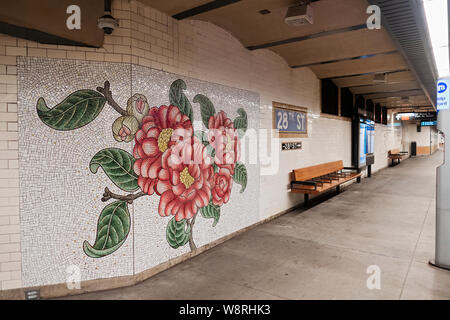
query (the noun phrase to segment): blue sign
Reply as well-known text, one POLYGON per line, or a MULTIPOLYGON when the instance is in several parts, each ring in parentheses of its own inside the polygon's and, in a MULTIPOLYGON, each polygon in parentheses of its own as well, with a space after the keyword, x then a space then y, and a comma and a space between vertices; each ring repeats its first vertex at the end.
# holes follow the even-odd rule
POLYGON ((367 138, 366 147, 366 153, 374 153, 374 149, 375 133, 375 124, 373 121, 367 120, 366 121, 366 140, 367 138))
POLYGON ((449 89, 450 79, 439 79, 437 85, 437 110, 442 110, 449 109, 449 99, 450 101, 449 89))
POLYGON ((447 90, 448 86, 445 82, 439 82, 438 85, 438 93, 443 93, 447 90))
POLYGON ((437 125, 437 121, 422 121, 421 124, 421 126, 433 126, 437 125))
POLYGON ((360 124, 360 128, 359 147, 359 166, 365 166, 366 164, 366 157, 367 141, 366 137, 367 137, 367 124, 361 121, 360 124))
POLYGON ((275 125, 276 129, 280 132, 287 133, 300 133, 307 134, 307 113, 304 111, 297 111, 280 108, 275 108, 275 125))

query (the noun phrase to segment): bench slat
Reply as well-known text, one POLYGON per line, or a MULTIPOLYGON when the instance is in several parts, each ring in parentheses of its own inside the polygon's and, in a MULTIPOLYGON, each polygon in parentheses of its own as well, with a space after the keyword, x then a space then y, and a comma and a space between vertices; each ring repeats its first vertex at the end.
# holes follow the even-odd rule
POLYGON ((310 180, 314 178, 326 175, 343 169, 344 168, 342 159, 338 161, 330 162, 312 166, 299 169, 293 170, 294 176, 295 181, 305 181, 310 180))
POLYGON ((313 187, 311 187, 311 190, 307 190, 308 186, 302 186, 301 185, 302 189, 296 189, 295 187, 291 189, 291 192, 297 193, 308 194, 315 195, 313 194, 318 194, 333 188, 337 187, 337 186, 361 176, 361 173, 354 173, 345 178, 341 178, 338 180, 334 180, 330 183, 323 183, 323 185, 322 186, 318 186, 316 190, 313 190, 313 187))
POLYGON ((392 165, 394 165, 394 160, 399 160, 397 161, 401 162, 399 161, 409 157, 407 152, 403 152, 398 149, 392 149, 388 151, 388 159, 392 160, 392 165))
POLYGON ((398 149, 392 149, 387 153, 392 154, 399 154, 400 152, 400 150, 398 149))

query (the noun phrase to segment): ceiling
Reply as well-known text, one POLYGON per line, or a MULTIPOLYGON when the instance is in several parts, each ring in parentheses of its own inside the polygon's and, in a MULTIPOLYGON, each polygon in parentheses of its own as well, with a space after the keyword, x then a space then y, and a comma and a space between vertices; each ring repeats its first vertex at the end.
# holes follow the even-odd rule
MULTIPOLYGON (((296 4, 297 0, 170 0, 140 0, 143 2, 178 19, 193 19, 211 22, 229 31, 249 50, 268 49, 282 56, 292 68, 308 67, 321 79, 332 79, 337 86, 349 88, 352 92, 363 96, 387 107, 433 107, 427 89, 414 69, 396 40, 383 26, 380 30, 370 30, 366 27, 368 0, 328 0, 312 1, 314 12, 314 24, 297 27, 290 26, 284 23, 284 18, 289 6, 296 4), (376 73, 387 73, 386 82, 381 84, 373 81, 376 73), (263 15, 259 12, 265 9, 271 12, 263 15)), ((413 23, 415 17, 411 17, 413 23)))
POLYGON ((13 1, 0 1, 0 33, 7 34, 12 36, 47 44, 72 45, 78 46, 101 47, 104 40, 104 34, 102 30, 97 27, 97 19, 104 14, 104 8, 103 1, 81 0, 42 0, 38 1, 24 0, 15 0, 13 1), (80 7, 82 28, 79 30, 70 30, 64 27, 68 18, 67 9, 71 5, 76 5, 80 7))

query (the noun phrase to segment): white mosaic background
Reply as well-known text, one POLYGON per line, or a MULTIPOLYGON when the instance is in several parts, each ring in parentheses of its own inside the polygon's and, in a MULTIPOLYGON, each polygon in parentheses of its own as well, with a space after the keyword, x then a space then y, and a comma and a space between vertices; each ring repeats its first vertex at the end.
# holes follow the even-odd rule
MULTIPOLYGON (((106 176, 100 168, 97 174, 90 173, 88 166, 93 155, 103 148, 116 147, 132 152, 133 143, 124 144, 115 141, 111 132, 111 125, 119 115, 106 104, 98 118, 86 126, 77 130, 64 132, 51 129, 41 122, 36 113, 36 103, 40 96, 44 98, 51 109, 71 93, 80 89, 95 89, 106 81, 110 81, 114 98, 124 108, 130 95, 138 92, 146 95, 151 106, 169 104, 169 89, 172 82, 180 77, 176 75, 143 67, 124 64, 62 60, 43 58, 18 58, 18 105, 19 120, 20 198, 22 253, 23 287, 65 283, 68 276, 65 269, 72 264, 81 268, 81 280, 87 280, 129 275, 143 271, 189 251, 189 245, 175 250, 166 243, 166 226, 170 218, 161 218, 157 211, 159 196, 139 198, 129 209, 132 216, 132 228, 127 240, 121 248, 107 257, 96 259, 86 256, 81 248, 84 240, 94 244, 98 217, 106 204, 100 201, 105 187, 116 193, 123 194, 106 176)), ((259 166, 246 164, 249 178, 247 188, 243 194, 239 193, 240 186, 234 184, 230 202, 222 206, 220 220, 216 227, 212 227, 213 221, 197 217, 194 229, 194 238, 198 247, 259 221, 259 166)), ((224 110, 232 120, 237 116, 236 110, 241 107, 247 111, 250 128, 259 129, 259 95, 250 92, 183 77, 188 87, 186 93, 194 109, 195 120, 200 121, 200 106, 191 102, 197 93, 205 94, 214 104, 217 111, 224 110)))
POLYGON ((133 274, 133 229, 121 250, 102 259, 92 259, 85 255, 82 248, 83 241, 87 240, 93 245, 96 236, 97 220, 105 204, 100 200, 106 185, 114 192, 121 191, 112 184, 100 168, 96 175, 89 171, 89 161, 100 150, 107 147, 121 147, 131 152, 131 145, 116 143, 111 132, 111 125, 118 115, 112 108, 106 105, 98 117, 91 123, 77 130, 64 132, 55 130, 45 125, 37 116, 36 103, 40 96, 46 100, 48 106, 52 108, 73 92, 80 89, 90 89, 95 90, 97 86, 103 86, 104 81, 109 80, 117 102, 124 106, 131 93, 131 65, 36 58, 18 58, 18 71, 19 97, 18 105, 19 121, 19 145, 20 197, 23 285, 25 287, 66 282, 67 277, 66 268, 72 264, 80 267, 82 280, 133 274))

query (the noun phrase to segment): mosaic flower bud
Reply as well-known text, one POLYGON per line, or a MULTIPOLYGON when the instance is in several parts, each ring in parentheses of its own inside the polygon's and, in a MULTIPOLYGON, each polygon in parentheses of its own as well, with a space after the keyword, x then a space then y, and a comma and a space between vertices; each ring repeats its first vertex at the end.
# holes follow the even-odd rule
POLYGON ((140 125, 141 124, 144 117, 148 114, 149 110, 149 105, 147 99, 144 95, 139 94, 135 94, 128 100, 127 105, 127 112, 130 116, 134 116, 138 121, 140 125))
POLYGON ((122 142, 129 142, 133 140, 136 133, 139 129, 139 122, 135 117, 131 116, 122 116, 115 120, 112 127, 114 137, 117 141, 122 142))

